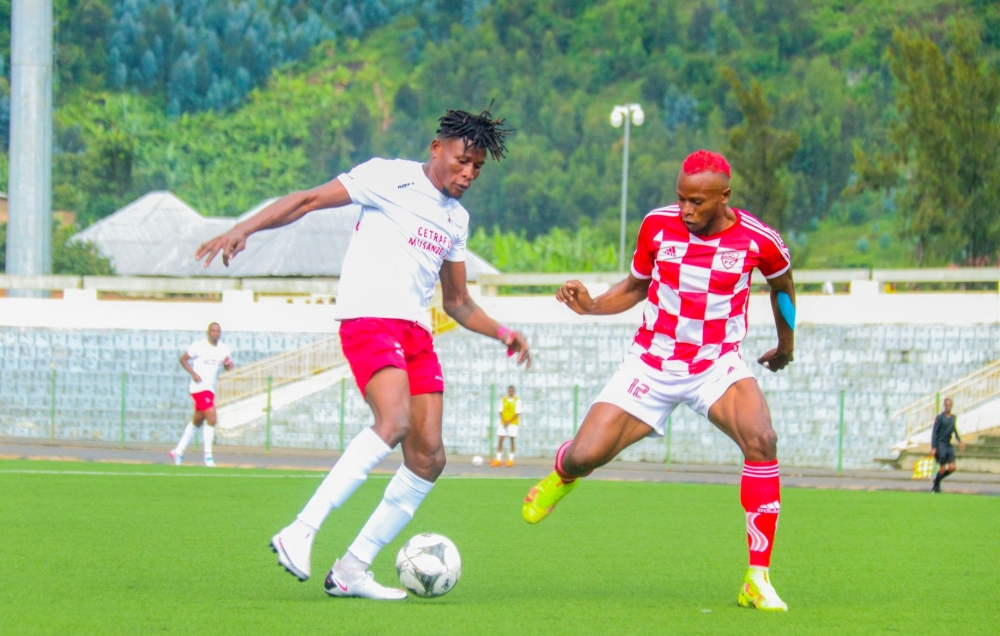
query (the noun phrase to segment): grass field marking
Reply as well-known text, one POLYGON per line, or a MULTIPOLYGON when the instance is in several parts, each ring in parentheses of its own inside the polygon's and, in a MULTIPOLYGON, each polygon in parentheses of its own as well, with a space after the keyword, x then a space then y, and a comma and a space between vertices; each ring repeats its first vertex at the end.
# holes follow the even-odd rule
MULTIPOLYGON (((322 479, 326 474, 318 471, 302 471, 309 473, 291 475, 224 473, 207 473, 130 472, 69 470, 40 469, 0 469, 0 474, 53 475, 107 476, 174 477, 252 478, 275 479, 287 478, 298 479, 322 479)), ((513 475, 494 476, 486 475, 471 475, 457 474, 457 475, 441 475, 437 480, 450 479, 530 479, 513 475)), ((368 474, 368 479, 382 480, 391 478, 394 473, 378 472, 373 472, 368 474)), ((296 469, 282 469, 286 470, 298 470, 296 469)))
MULTIPOLYGON (((193 477, 267 479, 318 479, 323 476, 317 473, 296 475, 283 475, 223 473, 169 473, 147 472, 132 472, 61 470, 0 469, 0 474, 26 474, 49 475, 117 476, 156 477, 178 477, 189 478, 193 477)), ((386 478, 386 475, 370 475, 369 477, 386 478)))

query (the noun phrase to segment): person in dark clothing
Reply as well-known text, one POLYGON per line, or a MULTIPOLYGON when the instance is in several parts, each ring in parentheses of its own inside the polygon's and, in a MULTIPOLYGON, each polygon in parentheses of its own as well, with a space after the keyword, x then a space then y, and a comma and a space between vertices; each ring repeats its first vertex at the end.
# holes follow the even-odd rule
POLYGON ((954 449, 951 443, 952 435, 958 442, 961 450, 965 450, 965 445, 961 440, 956 427, 956 416, 951 411, 953 403, 951 398, 945 398, 944 403, 944 410, 936 416, 931 437, 931 454, 939 465, 939 470, 934 480, 932 492, 941 493, 940 485, 942 480, 956 470, 954 449))

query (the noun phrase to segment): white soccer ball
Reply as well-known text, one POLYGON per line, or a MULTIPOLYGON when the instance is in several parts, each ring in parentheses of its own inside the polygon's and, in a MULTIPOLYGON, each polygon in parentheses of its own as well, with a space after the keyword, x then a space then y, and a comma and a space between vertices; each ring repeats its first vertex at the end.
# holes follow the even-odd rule
POLYGON ((407 590, 420 597, 435 597, 444 595, 455 587, 461 575, 461 558, 454 543, 442 535, 431 533, 424 533, 412 537, 399 551, 396 562, 396 567, 400 582, 407 590))
POLYGON ((473 465, 478 467, 482 465, 483 463, 483 457, 478 455, 476 455, 471 460, 473 465))

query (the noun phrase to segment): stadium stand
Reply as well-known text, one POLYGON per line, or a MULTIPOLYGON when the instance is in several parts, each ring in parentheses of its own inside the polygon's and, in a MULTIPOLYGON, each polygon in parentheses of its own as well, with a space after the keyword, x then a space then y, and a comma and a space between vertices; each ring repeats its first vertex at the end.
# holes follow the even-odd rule
MULTIPOLYGON (((192 411, 187 389, 189 379, 178 363, 179 354, 193 341, 205 335, 199 331, 120 330, 63 330, 36 328, 0 327, 0 436, 52 438, 56 440, 121 440, 123 430, 125 443, 171 442, 192 411)), ((314 341, 318 334, 260 333, 231 331, 223 333, 223 340, 233 346, 236 364, 245 364, 314 341)))
MULTIPOLYGON (((780 440, 782 464, 789 466, 872 468, 904 436, 905 425, 889 416, 903 407, 1000 357, 1000 325, 806 325, 799 326, 795 364, 775 375, 751 364, 768 398, 780 440)), ((0 327, 0 432, 1 436, 142 443, 171 442, 190 411, 186 377, 176 361, 182 349, 203 334, 193 331, 0 327)), ((524 423, 518 445, 520 457, 546 457, 575 430, 596 394, 614 371, 635 329, 623 324, 517 324, 531 339, 536 363, 528 373, 516 368, 495 343, 459 329, 439 336, 436 342, 446 374, 444 438, 448 453, 489 454, 499 396, 508 384, 515 384, 524 402, 524 423)), ((370 410, 349 378, 271 413, 269 431, 265 414, 244 426, 222 432, 222 444, 340 449, 371 421, 370 410)), ((734 444, 692 412, 681 407, 671 418, 668 439, 646 440, 623 453, 624 460, 734 465, 741 458, 734 444)), ((237 363, 243 365, 311 342, 325 335, 227 331, 223 338, 235 347, 237 363)), ((751 361, 774 344, 773 326, 751 326, 744 356, 751 361)))
MULTIPOLYGON (((770 403, 784 465, 821 467, 872 468, 903 435, 903 425, 890 419, 891 412, 1000 357, 1000 325, 952 326, 928 325, 801 325, 797 333, 796 363, 776 375, 751 364, 770 403), (841 399, 843 403, 843 437, 841 432, 841 399)), ((524 404, 523 424, 517 444, 520 457, 549 457, 560 443, 570 437, 592 401, 621 359, 635 329, 631 326, 588 324, 519 324, 531 339, 535 364, 529 372, 519 371, 493 342, 458 329, 437 338, 437 346, 446 375, 444 438, 448 453, 489 454, 496 420, 496 401, 507 384, 515 384, 524 404)), ((370 412, 349 378, 343 384, 271 413, 271 438, 273 445, 339 449, 372 420, 370 412)), ((687 408, 681 408, 670 418, 670 462, 735 465, 741 459, 734 443, 687 408)), ((667 462, 667 439, 645 440, 622 453, 622 460, 667 462)), ((743 351, 749 361, 774 345, 773 326, 752 327, 743 351)), ((266 433, 263 417, 236 434, 243 444, 263 444, 266 433)))

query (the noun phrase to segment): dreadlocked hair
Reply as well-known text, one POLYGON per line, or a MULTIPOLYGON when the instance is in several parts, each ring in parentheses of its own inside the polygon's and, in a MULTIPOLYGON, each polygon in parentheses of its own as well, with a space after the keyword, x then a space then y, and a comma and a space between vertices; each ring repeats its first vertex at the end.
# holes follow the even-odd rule
POLYGON ((504 119, 493 119, 490 112, 492 101, 489 107, 478 115, 474 115, 462 110, 453 110, 449 109, 443 117, 439 118, 440 126, 436 132, 441 138, 459 138, 465 140, 468 146, 487 150, 496 161, 504 158, 507 151, 504 141, 514 130, 503 127, 504 119))

